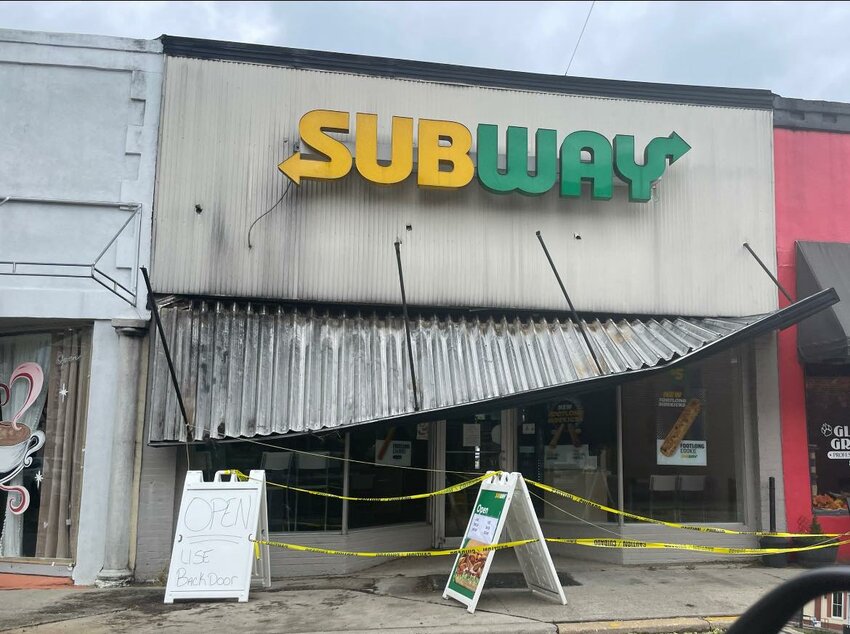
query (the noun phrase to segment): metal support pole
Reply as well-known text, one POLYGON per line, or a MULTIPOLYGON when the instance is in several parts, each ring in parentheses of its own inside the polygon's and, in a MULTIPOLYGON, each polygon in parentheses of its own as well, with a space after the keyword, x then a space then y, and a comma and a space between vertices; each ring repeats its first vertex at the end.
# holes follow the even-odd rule
POLYGON ((759 257, 753 250, 747 242, 744 242, 743 245, 749 252, 778 288, 789 302, 793 303, 794 301, 788 292, 771 272, 759 257))
MULTIPOLYGON (((616 390, 617 410, 616 432, 617 434, 617 453, 616 457, 617 463, 617 508, 621 511, 625 510, 625 493, 624 482, 623 459, 624 450, 623 447, 623 418, 622 395, 622 385, 617 385, 616 390)), ((624 523, 624 515, 617 515, 617 522, 622 530, 624 523)))
POLYGON ((419 404, 418 393, 411 337, 409 325, 408 311, 401 259, 400 252, 400 240, 396 240, 394 243, 396 255, 403 309, 403 315, 411 374, 413 390, 414 410, 419 411, 419 404))
POLYGON ((536 235, 543 249, 550 266, 555 276, 563 294, 568 304, 573 317, 577 324, 587 346, 595 363, 600 375, 604 374, 603 370, 581 320, 580 320, 561 278, 547 248, 540 231, 538 230, 536 235))
POLYGON ((776 511, 775 488, 775 478, 771 476, 768 480, 769 498, 769 528, 770 532, 776 532, 776 511))
POLYGON ((349 526, 349 514, 350 506, 347 498, 350 494, 350 433, 346 432, 345 437, 344 452, 345 460, 343 464, 343 495, 341 515, 341 535, 347 535, 349 526))
POLYGON ((168 344, 162 325, 157 305, 153 296, 153 292, 146 267, 140 267, 146 286, 152 314, 160 337, 170 374, 186 429, 187 439, 187 444, 192 437, 191 430, 191 426, 189 422, 184 403, 181 390, 177 379, 168 344))

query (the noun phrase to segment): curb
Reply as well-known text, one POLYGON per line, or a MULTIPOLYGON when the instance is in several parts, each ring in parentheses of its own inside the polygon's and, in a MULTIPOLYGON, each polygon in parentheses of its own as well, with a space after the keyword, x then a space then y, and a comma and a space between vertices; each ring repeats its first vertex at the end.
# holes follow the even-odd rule
POLYGON ((688 617, 634 620, 586 622, 578 623, 557 623, 559 634, 595 634, 603 632, 637 633, 644 634, 662 634, 700 632, 710 632, 718 629, 725 630, 736 620, 737 616, 716 617, 688 617))

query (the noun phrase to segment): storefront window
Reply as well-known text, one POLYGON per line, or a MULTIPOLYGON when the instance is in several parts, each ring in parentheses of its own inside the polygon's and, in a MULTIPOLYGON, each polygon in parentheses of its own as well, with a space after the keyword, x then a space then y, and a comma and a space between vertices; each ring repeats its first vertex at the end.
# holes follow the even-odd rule
POLYGON ((228 443, 215 443, 194 449, 190 468, 204 471, 206 480, 211 480, 217 470, 238 469, 246 473, 253 469, 266 470, 269 525, 270 532, 318 531, 340 530, 342 526, 342 505, 340 500, 273 486, 277 484, 303 489, 343 494, 344 436, 335 432, 319 436, 303 436, 284 441, 253 443, 240 442, 228 443))
MULTIPOLYGON (((350 432, 349 492, 352 497, 396 497, 427 491, 428 444, 428 423, 419 426, 411 425, 398 426, 387 424, 370 425, 350 432)), ((359 502, 349 502, 349 528, 355 528, 411 522, 425 521, 426 499, 408 501, 375 503, 359 502)))
POLYGON ((704 361, 672 369, 622 386, 623 428, 623 459, 626 510, 664 520, 682 522, 729 522, 741 520, 742 421, 741 372, 737 352, 719 353, 704 361))
MULTIPOLYGON (((617 473, 616 390, 592 392, 550 403, 528 407, 520 411, 520 420, 517 427, 518 467, 525 477, 575 494, 584 498, 604 505, 616 507, 617 473)), ((585 521, 603 522, 615 519, 606 513, 588 505, 577 503, 552 494, 543 494, 532 486, 530 491, 534 505, 539 517, 553 521, 585 521)))
MULTIPOLYGON (((205 479, 211 480, 217 470, 238 469, 246 473, 253 469, 266 470, 270 532, 341 531, 343 506, 341 500, 274 486, 280 484, 290 487, 343 495, 345 463, 345 433, 331 432, 319 435, 260 442, 219 442, 192 448, 191 468, 204 471, 205 479)), ((396 497, 427 491, 428 443, 428 426, 376 424, 349 431, 349 496, 354 497, 396 497)), ((355 528, 425 521, 426 500, 414 500, 388 503, 350 502, 348 506, 348 528, 355 528)))
POLYGON ((805 384, 810 476, 813 509, 819 514, 847 515, 846 496, 850 494, 850 409, 850 370, 842 366, 824 367, 807 366, 805 384))
POLYGON ((54 559, 74 559, 81 483, 90 352, 89 331, 76 329, 52 333, 0 336, 0 508, 3 514, 0 532, 0 557, 38 557, 54 559))

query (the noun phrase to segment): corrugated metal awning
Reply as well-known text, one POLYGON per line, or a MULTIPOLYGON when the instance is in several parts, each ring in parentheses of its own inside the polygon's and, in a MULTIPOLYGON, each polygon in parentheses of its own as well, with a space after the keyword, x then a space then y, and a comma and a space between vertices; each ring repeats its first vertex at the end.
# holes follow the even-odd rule
MULTIPOLYGON (((703 318, 593 320, 585 322, 603 371, 600 375, 576 324, 568 319, 485 319, 422 317, 410 321, 421 407, 415 412, 403 321, 398 316, 320 313, 260 304, 174 300, 162 302, 161 314, 195 440, 248 437, 317 431, 390 419, 398 421, 432 420, 473 408, 499 408, 622 382, 652 369, 735 345, 748 338, 789 325, 839 301, 831 288, 769 315, 733 319, 703 318)), ((150 373, 150 442, 184 441, 185 429, 170 381, 162 345, 158 339, 150 373)))

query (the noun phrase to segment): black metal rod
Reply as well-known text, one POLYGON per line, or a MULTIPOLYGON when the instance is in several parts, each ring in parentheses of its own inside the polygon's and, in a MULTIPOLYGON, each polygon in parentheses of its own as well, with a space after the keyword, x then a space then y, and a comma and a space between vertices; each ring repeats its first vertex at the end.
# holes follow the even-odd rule
POLYGON ((771 272, 746 241, 742 244, 749 252, 786 298, 789 302, 793 303, 794 301, 788 292, 771 272))
POLYGON ((97 283, 110 292, 114 294, 122 300, 134 307, 136 306, 135 299, 135 295, 130 292, 131 298, 125 297, 118 293, 116 289, 111 288, 92 274, 86 278, 76 278, 76 276, 71 276, 72 278, 79 279, 91 279, 97 283))
POLYGON ((140 267, 147 289, 148 296, 152 314, 160 337, 170 374, 186 429, 187 437, 187 443, 191 438, 191 426, 189 422, 184 403, 181 390, 177 378, 169 348, 161 321, 160 317, 149 278, 147 269, 144 267, 140 267))
POLYGON ((414 411, 419 411, 419 403, 413 351, 409 323, 408 311, 401 259, 400 252, 400 241, 396 240, 394 243, 396 255, 401 294, 402 299, 403 315, 411 374, 413 391, 414 407, 414 411))
POLYGON ((125 291, 130 295, 134 295, 134 291, 133 291, 122 284, 107 274, 101 271, 95 267, 92 267, 92 272, 95 272, 101 275, 107 279, 119 288, 125 291))
POLYGON ((568 304, 573 317, 576 322, 595 363, 600 375, 604 374, 603 370, 581 320, 580 320, 572 302, 555 265, 539 230, 537 230, 536 235, 543 249, 550 266, 555 276, 563 294, 568 304))
POLYGON ((776 532, 776 510, 775 487, 775 478, 771 476, 768 478, 769 508, 769 528, 770 532, 776 532))

